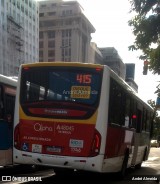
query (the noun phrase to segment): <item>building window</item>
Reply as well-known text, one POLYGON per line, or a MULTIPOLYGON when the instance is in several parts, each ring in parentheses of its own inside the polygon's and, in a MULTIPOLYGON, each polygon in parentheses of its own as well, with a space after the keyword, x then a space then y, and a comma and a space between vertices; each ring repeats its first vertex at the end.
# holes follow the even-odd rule
POLYGON ((56 25, 56 23, 52 20, 48 20, 50 21, 40 21, 40 27, 51 27, 56 25))
POLYGON ((43 55, 43 51, 39 51, 39 57, 41 57, 42 59, 43 55))
POLYGON ((33 20, 35 23, 35 15, 33 15, 33 20))
POLYGON ((62 33, 62 37, 71 37, 71 29, 67 29, 69 30, 63 30, 62 33))
POLYGON ((62 16, 67 16, 72 15, 72 10, 65 10, 62 12, 62 16))
POLYGON ((50 16, 52 16, 56 15, 56 12, 48 12, 49 17, 50 16))
POLYGON ((48 42, 48 47, 50 48, 54 48, 55 46, 55 42, 56 41, 52 40, 48 42))
POLYGON ((72 25, 72 21, 70 20, 66 20, 65 23, 65 25, 72 25))
POLYGON ((55 38, 55 31, 48 31, 48 38, 55 38))
POLYGON ((20 2, 17 1, 17 8, 20 9, 20 2))
POLYGON ((43 4, 39 7, 43 8, 46 8, 46 4, 43 4))
POLYGON ((4 8, 4 0, 2 0, 1 3, 1 4, 4 8))
POLYGON ((39 44, 39 48, 43 48, 43 41, 40 41, 39 44))
POLYGON ((43 62, 43 58, 39 58, 39 62, 43 62))
POLYGON ((32 14, 29 10, 29 14, 30 20, 32 18, 32 14))
POLYGON ((62 47, 67 47, 71 46, 71 39, 69 38, 64 38, 62 41, 62 47))
POLYGON ((48 53, 48 57, 54 57, 55 55, 55 50, 49 50, 48 53))
POLYGON ((71 48, 69 47, 62 47, 62 61, 71 61, 71 48))
POLYGON ((55 59, 53 56, 53 58, 49 58, 48 61, 48 62, 52 62, 56 60, 55 59))
POLYGON ((43 17, 44 15, 44 13, 39 13, 39 17, 43 17))
POLYGON ((30 0, 29 3, 29 7, 32 8, 32 4, 30 0))
POLYGON ((56 7, 56 3, 52 3, 52 7, 56 7))
POLYGON ((62 33, 62 47, 61 45, 62 51, 62 61, 71 61, 71 30, 69 29, 67 30, 63 30, 62 33))
POLYGON ((21 10, 24 14, 24 7, 25 6, 21 5, 21 10))
POLYGON ((25 13, 28 17, 28 11, 29 10, 25 9, 25 13))
POLYGON ((15 7, 15 1, 12 2, 15 7))
POLYGON ((28 6, 28 0, 25 0, 25 2, 28 6))
POLYGON ((43 37, 43 32, 39 32, 39 38, 42 39, 43 37))
POLYGON ((36 5, 33 3, 33 10, 35 10, 36 5))

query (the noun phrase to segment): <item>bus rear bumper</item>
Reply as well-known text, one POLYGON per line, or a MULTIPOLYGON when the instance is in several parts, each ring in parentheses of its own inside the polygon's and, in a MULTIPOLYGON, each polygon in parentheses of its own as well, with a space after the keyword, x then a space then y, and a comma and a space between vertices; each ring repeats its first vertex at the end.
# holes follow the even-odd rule
POLYGON ((95 157, 89 157, 91 158, 85 157, 72 157, 72 158, 67 156, 49 155, 43 154, 41 155, 37 153, 32 153, 15 150, 14 153, 14 163, 22 164, 39 165, 54 167, 61 168, 83 170, 90 171, 101 172, 102 166, 103 155, 99 155, 95 157))

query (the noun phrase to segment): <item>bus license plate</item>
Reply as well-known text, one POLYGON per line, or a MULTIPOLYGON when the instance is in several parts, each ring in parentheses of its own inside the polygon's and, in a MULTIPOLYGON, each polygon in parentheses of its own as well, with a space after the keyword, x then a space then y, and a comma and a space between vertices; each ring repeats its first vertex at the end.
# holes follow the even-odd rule
POLYGON ((43 152, 42 151, 42 145, 36 144, 32 144, 32 152, 39 153, 43 152))
POLYGON ((46 150, 49 152, 52 152, 61 153, 62 149, 61 147, 53 146, 47 146, 46 150))

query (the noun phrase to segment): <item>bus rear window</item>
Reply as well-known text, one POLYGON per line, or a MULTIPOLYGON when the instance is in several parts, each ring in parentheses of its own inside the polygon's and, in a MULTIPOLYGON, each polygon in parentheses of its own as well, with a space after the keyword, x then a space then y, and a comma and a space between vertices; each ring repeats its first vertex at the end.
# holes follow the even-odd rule
POLYGON ((44 68, 38 67, 40 68, 31 68, 28 70, 22 70, 21 93, 20 99, 22 104, 35 102, 46 101, 65 102, 67 101, 76 103, 80 103, 88 105, 93 105, 97 103, 99 98, 101 85, 102 71, 98 71, 94 68, 81 68, 69 67, 65 68, 55 67, 42 67, 44 68))

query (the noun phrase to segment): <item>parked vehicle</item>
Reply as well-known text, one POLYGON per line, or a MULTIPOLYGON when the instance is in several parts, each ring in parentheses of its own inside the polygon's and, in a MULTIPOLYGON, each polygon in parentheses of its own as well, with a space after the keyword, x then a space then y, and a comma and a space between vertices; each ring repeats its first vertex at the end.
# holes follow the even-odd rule
POLYGON ((159 147, 159 144, 157 140, 151 140, 151 147, 159 147))

